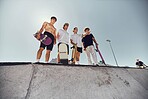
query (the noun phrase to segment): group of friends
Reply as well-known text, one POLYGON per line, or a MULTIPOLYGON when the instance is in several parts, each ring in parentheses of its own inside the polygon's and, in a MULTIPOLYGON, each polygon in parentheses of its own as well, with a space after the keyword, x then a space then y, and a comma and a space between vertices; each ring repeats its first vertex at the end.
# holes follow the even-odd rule
MULTIPOLYGON (((50 22, 44 22, 41 28, 38 32, 39 34, 44 33, 42 34, 46 35, 52 39, 52 43, 49 45, 45 45, 42 43, 40 43, 40 47, 38 51, 37 50, 37 55, 36 59, 38 63, 39 62, 42 55, 43 50, 46 48, 45 62, 48 63, 50 56, 50 54, 53 49, 54 45, 56 45, 56 44, 58 40, 58 47, 61 43, 65 43, 67 45, 68 51, 68 55, 69 53, 69 41, 72 45, 76 45, 77 47, 76 56, 76 60, 75 64, 79 64, 80 58, 80 54, 82 53, 83 49, 86 53, 88 61, 88 65, 92 65, 93 64, 91 59, 91 55, 92 56, 94 64, 94 65, 98 65, 97 54, 96 56, 95 48, 93 42, 94 42, 97 47, 98 45, 98 44, 93 35, 92 33, 91 35, 90 28, 86 27, 85 29, 84 27, 84 32, 86 33, 82 34, 78 34, 78 27, 74 27, 73 30, 73 35, 69 36, 69 33, 67 32, 69 25, 69 23, 66 23, 64 24, 62 29, 58 29, 60 30, 56 33, 56 27, 55 29, 54 25, 57 20, 58 19, 54 16, 52 16, 50 20, 50 22)), ((60 62, 60 58, 58 53, 57 60, 58 64, 60 62)))

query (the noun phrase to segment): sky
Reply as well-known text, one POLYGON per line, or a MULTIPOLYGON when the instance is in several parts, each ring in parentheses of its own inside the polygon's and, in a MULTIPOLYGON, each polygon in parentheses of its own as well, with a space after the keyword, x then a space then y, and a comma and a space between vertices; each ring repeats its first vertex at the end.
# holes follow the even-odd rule
MULTIPOLYGON (((148 0, 0 0, 0 62, 34 62, 36 59, 36 54, 40 44, 33 36, 34 33, 40 29, 44 21, 50 22, 50 16, 56 16, 58 20, 55 24, 57 31, 62 28, 63 24, 67 21, 70 25, 68 31, 71 36, 73 34, 72 30, 76 25, 79 29, 78 34, 82 34, 84 27, 90 27, 92 33, 96 39, 99 44, 99 48, 107 64, 115 65, 115 61, 108 42, 105 40, 110 39, 117 61, 120 66, 135 66, 135 62, 138 57, 141 60, 146 64, 148 64, 148 4, 148 0)), ((81 53, 80 64, 87 64, 87 60, 85 52, 81 53)), ((50 60, 57 57, 57 44, 53 50, 51 54, 50 60)), ((45 52, 44 50, 41 60, 44 62, 45 58, 45 52)), ((98 61, 101 61, 100 57, 97 52, 98 61)), ((71 53, 68 58, 71 59, 71 53)))

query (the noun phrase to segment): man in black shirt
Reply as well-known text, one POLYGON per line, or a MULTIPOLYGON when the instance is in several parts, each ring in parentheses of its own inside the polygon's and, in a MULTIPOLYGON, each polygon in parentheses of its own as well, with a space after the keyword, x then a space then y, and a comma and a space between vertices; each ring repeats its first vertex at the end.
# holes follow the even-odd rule
POLYGON ((137 60, 136 65, 140 68, 145 68, 146 66, 143 62, 138 59, 137 60))
POLYGON ((82 43, 83 41, 84 50, 86 53, 88 60, 88 65, 92 65, 92 63, 90 55, 90 53, 92 57, 95 65, 98 65, 98 62, 97 57, 93 43, 93 41, 96 45, 97 47, 98 45, 98 44, 93 35, 93 34, 90 33, 90 29, 89 28, 85 28, 84 30, 85 34, 83 36, 82 43))

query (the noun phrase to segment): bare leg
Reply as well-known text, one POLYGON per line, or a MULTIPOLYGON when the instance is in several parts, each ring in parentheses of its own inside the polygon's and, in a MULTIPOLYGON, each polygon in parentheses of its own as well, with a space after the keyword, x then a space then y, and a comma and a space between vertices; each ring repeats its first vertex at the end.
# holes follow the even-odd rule
POLYGON ((77 51, 76 57, 76 61, 79 61, 80 57, 80 52, 77 51))
POLYGON ((48 62, 49 60, 51 51, 49 50, 46 51, 45 62, 48 62))
POLYGON ((79 64, 80 56, 80 52, 77 51, 76 59, 77 63, 78 64, 79 64))
POLYGON ((58 52, 57 60, 58 64, 60 61, 60 57, 58 52))
POLYGON ((41 60, 40 59, 42 55, 42 51, 43 53, 44 48, 40 48, 37 53, 37 60, 41 60))

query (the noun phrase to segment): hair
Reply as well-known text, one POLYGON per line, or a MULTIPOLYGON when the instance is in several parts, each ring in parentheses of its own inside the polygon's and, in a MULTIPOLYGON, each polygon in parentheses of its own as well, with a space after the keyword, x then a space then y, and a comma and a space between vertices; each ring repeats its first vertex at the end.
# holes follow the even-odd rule
POLYGON ((55 19, 56 22, 57 20, 58 19, 54 16, 52 16, 51 19, 55 19))
POLYGON ((74 29, 73 30, 79 29, 77 28, 79 27, 74 27, 74 29))
POLYGON ((90 28, 86 27, 85 29, 84 27, 84 31, 85 33, 88 29, 89 32, 90 28))
POLYGON ((65 26, 69 26, 69 23, 65 23, 63 26, 64 29, 65 26))
POLYGON ((73 31, 74 33, 74 30, 78 29, 78 27, 74 27, 73 31))

